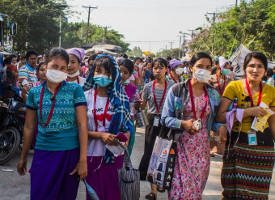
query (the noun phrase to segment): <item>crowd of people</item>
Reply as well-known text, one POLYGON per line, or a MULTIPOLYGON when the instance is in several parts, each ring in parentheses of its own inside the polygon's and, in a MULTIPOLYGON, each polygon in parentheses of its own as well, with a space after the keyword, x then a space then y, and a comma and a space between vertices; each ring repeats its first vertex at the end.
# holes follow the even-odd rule
MULTIPOLYGON (((30 170, 31 180, 31 199, 76 199, 80 179, 85 179, 101 200, 120 200, 121 196, 117 170, 123 167, 124 153, 117 155, 112 151, 112 146, 117 146, 119 142, 125 144, 130 155, 134 147, 136 126, 135 115, 138 111, 146 110, 149 124, 145 126, 145 140, 144 151, 138 150, 142 157, 139 167, 140 180, 146 180, 148 167, 155 142, 163 125, 172 130, 177 142, 174 170, 171 187, 168 191, 168 199, 180 200, 179 199, 189 200, 201 199, 209 175, 210 157, 216 153, 224 154, 221 180, 223 200, 242 199, 268 199, 275 158, 274 146, 275 134, 275 115, 267 116, 262 132, 251 129, 254 118, 261 119, 268 115, 267 108, 275 112, 275 98, 274 77, 275 69, 268 69, 267 59, 263 53, 257 52, 248 53, 244 60, 243 69, 246 74, 242 77, 236 77, 230 62, 223 57, 214 59, 205 52, 196 52, 189 61, 181 61, 170 57, 164 58, 141 57, 129 58, 124 54, 115 58, 107 54, 97 54, 85 57, 83 48, 64 49, 55 47, 42 56, 31 50, 24 56, 11 55, 4 60, 4 67, 2 71, 2 80, 20 89, 22 97, 27 109, 24 130, 24 141, 21 156, 17 168, 20 175, 27 174, 27 155, 35 139, 34 155, 30 170)), ((152 200, 157 199, 157 193, 166 191, 151 182, 151 191, 143 198, 152 200)), ((12 97, 6 91, 3 98, 12 97)), ((88 193, 86 198, 90 199, 88 193)))

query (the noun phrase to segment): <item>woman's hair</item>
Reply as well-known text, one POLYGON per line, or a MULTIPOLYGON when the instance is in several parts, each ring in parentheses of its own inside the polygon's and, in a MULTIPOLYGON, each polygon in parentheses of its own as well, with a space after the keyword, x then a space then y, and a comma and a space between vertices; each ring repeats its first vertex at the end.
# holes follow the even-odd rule
POLYGON ((52 48, 51 50, 47 52, 46 56, 46 60, 45 62, 46 64, 50 62, 52 59, 56 57, 61 59, 65 61, 67 64, 68 66, 69 62, 69 55, 63 48, 57 47, 56 48, 52 48))
POLYGON ((266 73, 267 77, 272 77, 273 75, 273 69, 269 68, 266 70, 266 73))
POLYGON ((154 60, 152 64, 152 66, 153 68, 155 64, 158 63, 162 66, 163 66, 167 68, 168 66, 167 65, 167 61, 165 59, 161 58, 158 58, 154 60))
POLYGON ((124 59, 119 62, 119 66, 123 66, 127 68, 130 74, 132 74, 134 69, 134 65, 132 61, 128 59, 124 59))
POLYGON ((254 58, 261 61, 263 64, 265 68, 265 71, 267 71, 267 59, 265 55, 263 53, 259 52, 250 52, 252 53, 248 53, 245 58, 244 60, 243 69, 245 71, 249 62, 253 59, 251 58, 254 58))
POLYGON ((95 54, 91 55, 88 59, 88 64, 91 60, 95 60, 97 56, 97 54, 95 54))
MULTIPOLYGON (((112 60, 107 57, 102 57, 97 60, 96 61, 94 64, 95 66, 93 67, 92 76, 94 76, 94 73, 97 67, 99 67, 103 66, 106 72, 110 75, 112 75, 114 71, 115 66, 112 60)), ((114 76, 113 78, 115 78, 114 76)))
POLYGON ((45 64, 44 62, 40 62, 37 68, 37 72, 39 72, 39 71, 41 67, 41 66, 45 64))
POLYGON ((136 63, 139 59, 142 63, 142 59, 140 57, 136 57, 134 60, 134 63, 136 63))
POLYGON ((211 66, 213 65, 211 56, 207 53, 205 52, 199 52, 195 53, 192 57, 190 61, 190 67, 193 68, 193 67, 197 61, 201 59, 206 58, 210 60, 211 66))

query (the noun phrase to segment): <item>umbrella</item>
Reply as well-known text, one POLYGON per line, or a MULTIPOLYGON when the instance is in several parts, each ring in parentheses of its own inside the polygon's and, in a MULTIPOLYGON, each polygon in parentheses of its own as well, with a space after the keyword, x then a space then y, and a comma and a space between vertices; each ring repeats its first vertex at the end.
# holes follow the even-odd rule
POLYGON ((155 57, 155 54, 149 51, 145 51, 147 52, 141 52, 146 56, 155 57))
POLYGON ((83 179, 83 181, 86 187, 87 191, 89 195, 92 200, 100 200, 96 193, 91 186, 87 183, 85 179, 83 179))

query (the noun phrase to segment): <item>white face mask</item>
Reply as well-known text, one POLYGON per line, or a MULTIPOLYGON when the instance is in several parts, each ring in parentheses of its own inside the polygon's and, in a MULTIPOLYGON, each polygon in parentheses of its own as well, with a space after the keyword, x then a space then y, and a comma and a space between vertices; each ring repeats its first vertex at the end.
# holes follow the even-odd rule
POLYGON ((178 68, 175 70, 176 74, 181 75, 182 75, 183 71, 184 73, 184 68, 178 68))
POLYGON ((80 75, 80 73, 78 69, 75 73, 70 75, 71 74, 67 74, 68 77, 72 78, 80 75))
POLYGON ((58 70, 48 69, 47 70, 46 76, 48 80, 54 83, 59 83, 66 79, 67 77, 67 73, 62 72, 58 70))
POLYGON ((196 68, 195 70, 195 74, 194 72, 193 77, 199 82, 208 82, 211 78, 211 74, 208 70, 202 69, 200 69, 196 68))

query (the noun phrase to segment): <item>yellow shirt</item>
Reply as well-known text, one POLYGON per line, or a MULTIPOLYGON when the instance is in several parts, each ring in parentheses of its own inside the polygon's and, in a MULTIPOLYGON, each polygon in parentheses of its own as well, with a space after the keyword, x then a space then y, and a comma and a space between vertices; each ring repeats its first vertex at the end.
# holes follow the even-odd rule
MULTIPOLYGON (((239 81, 231 81, 227 86, 224 92, 223 97, 233 101, 236 96, 237 100, 237 107, 240 108, 247 108, 251 107, 251 105, 250 101, 246 102, 245 103, 245 99, 248 95, 245 94, 242 80, 237 80, 239 81)), ((261 102, 265 103, 268 107, 275 107, 275 87, 271 86, 267 84, 264 84, 262 92, 262 97, 261 102)), ((250 130, 251 130, 252 119, 251 117, 247 117, 242 120, 242 126, 241 131, 246 133, 250 130)), ((241 125, 239 122, 235 123, 234 124, 232 130, 233 131, 238 133, 241 125)), ((258 93, 252 96, 254 106, 258 105, 258 101, 259 93, 258 93)), ((268 127, 268 123, 266 123, 265 128, 268 127)))

